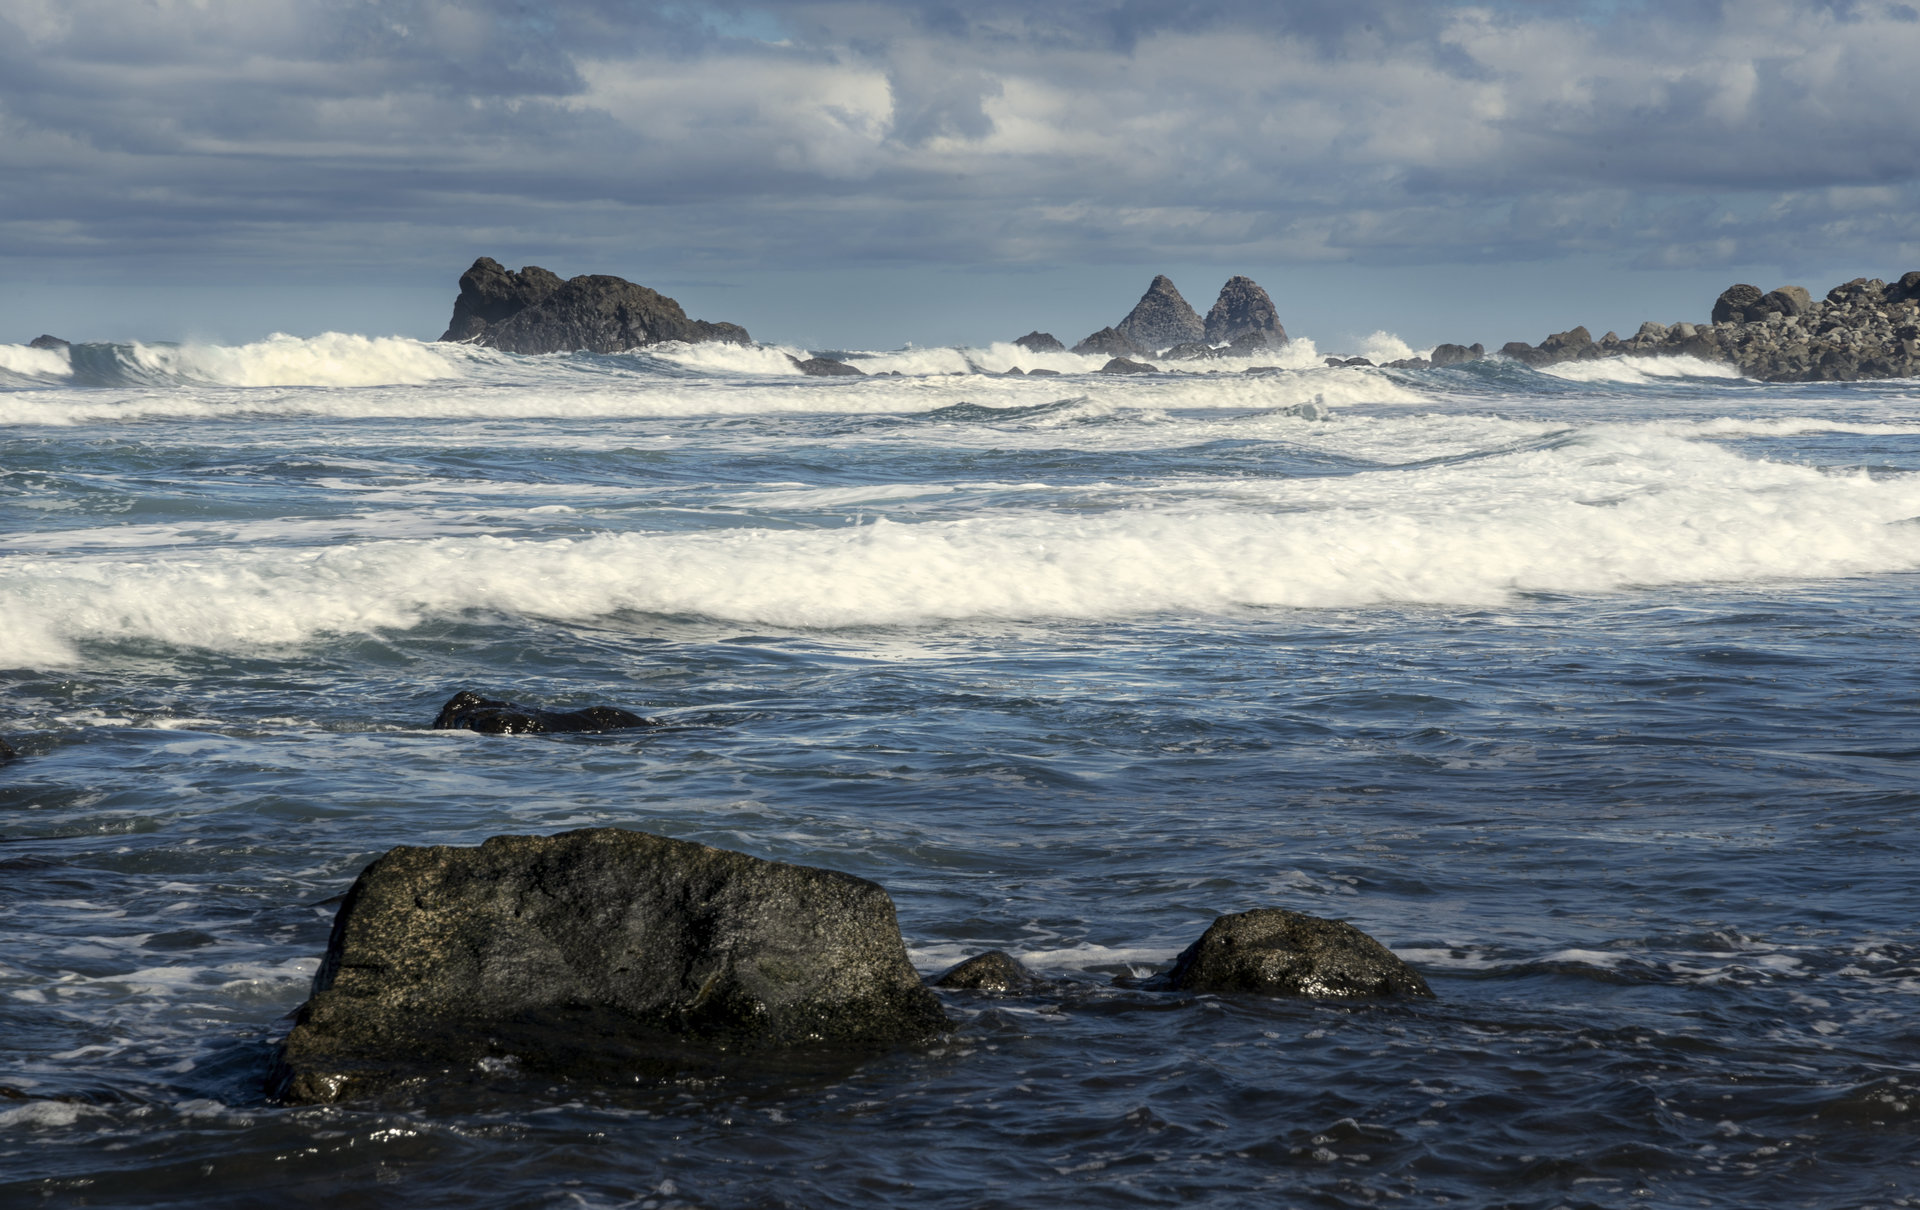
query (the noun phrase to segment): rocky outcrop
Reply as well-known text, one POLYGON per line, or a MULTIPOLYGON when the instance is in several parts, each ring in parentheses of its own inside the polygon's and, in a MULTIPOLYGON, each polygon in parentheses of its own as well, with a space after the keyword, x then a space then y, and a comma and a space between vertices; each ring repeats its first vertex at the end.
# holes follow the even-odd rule
POLYGON ((1168 349, 1161 355, 1165 360, 1180 361, 1213 360, 1221 356, 1220 351, 1203 341, 1181 343, 1168 349))
POLYGON ((933 980, 933 985, 945 989, 968 990, 1002 993, 1026 991, 1039 987, 1044 983, 1016 959, 1002 951, 992 950, 972 957, 950 968, 933 980))
POLYGON ((1198 940, 1181 953, 1159 984, 1169 989, 1208 992, 1242 992, 1311 997, 1431 997, 1433 993, 1422 976, 1368 935, 1349 923, 1273 908, 1219 916, 1198 940))
POLYGON ((1249 352, 1262 348, 1279 348, 1288 344, 1289 340, 1270 298, 1262 288, 1246 276, 1233 276, 1224 284, 1216 301, 1205 318, 1203 340, 1210 345, 1228 344, 1236 350, 1249 352))
POLYGON ((1484 347, 1479 343, 1469 346, 1444 343, 1434 347, 1427 359, 1431 367, 1438 368, 1480 359, 1485 353, 1484 347))
POLYGON ((1115 357, 1108 361, 1098 372, 1105 374, 1129 374, 1158 373, 1158 368, 1153 365, 1135 361, 1122 357, 1115 357))
POLYGON ((812 357, 805 360, 798 359, 789 355, 789 360, 804 375, 822 377, 837 377, 866 376, 864 371, 846 363, 823 357, 812 357))
POLYGON ((1065 351, 1067 347, 1051 334, 1040 332, 1036 330, 1014 341, 1014 344, 1030 352, 1039 353, 1065 351))
POLYGON ((1548 337, 1537 346, 1512 341, 1501 349, 1502 355, 1535 367, 1614 356, 1689 356, 1729 365, 1748 377, 1775 382, 1843 381, 1861 378, 1920 377, 1920 271, 1913 271, 1890 284, 1880 279, 1855 279, 1834 288, 1817 301, 1801 286, 1785 286, 1765 293, 1748 284, 1733 285, 1715 300, 1709 325, 1643 323, 1633 337, 1622 340, 1612 333, 1595 343, 1583 327, 1548 337))
POLYGON ((1181 343, 1206 340, 1206 326, 1165 275, 1157 275, 1130 313, 1115 329, 1141 352, 1152 353, 1181 343))
POLYGON ((279 1054, 273 1091, 290 1104, 328 1103, 508 1066, 544 1075, 615 1081, 667 1077, 724 1054, 747 1055, 794 1050, 863 1050, 929 1037, 947 1027, 943 1013, 908 961, 891 900, 880 886, 844 873, 782 863, 640 832, 603 828, 545 836, 499 836, 476 847, 402 847, 391 850, 363 871, 341 904, 315 984, 279 1054))
POLYGON ((461 292, 442 340, 469 342, 509 352, 535 354, 578 351, 617 353, 666 341, 750 343, 748 333, 737 325, 688 319, 677 301, 613 275, 584 275, 563 281, 550 271, 533 265, 512 273, 488 257, 480 257, 460 279, 461 292))
POLYGON ((1072 353, 1088 355, 1105 355, 1111 357, 1137 357, 1145 354, 1115 328, 1108 327, 1091 334, 1073 347, 1072 353))
POLYGON ((653 721, 620 708, 600 706, 565 712, 547 711, 502 700, 485 699, 469 691, 460 691, 448 701, 432 724, 434 730, 467 730, 490 734, 578 733, 599 732, 657 725, 653 721))
POLYGON ((48 350, 71 348, 71 342, 58 337, 45 334, 36 337, 28 343, 28 347, 35 349, 48 350))

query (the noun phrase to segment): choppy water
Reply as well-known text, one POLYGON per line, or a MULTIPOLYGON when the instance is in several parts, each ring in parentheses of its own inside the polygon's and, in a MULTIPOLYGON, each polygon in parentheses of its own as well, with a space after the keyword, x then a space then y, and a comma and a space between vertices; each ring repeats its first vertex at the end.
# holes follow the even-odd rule
POLYGON ((0 1198, 0 1205, 1329 1206, 1920 1206, 1920 823, 1920 385, 1757 386, 1690 364, 1580 366, 1555 376, 1495 363, 1416 373, 1313 369, 1308 349, 1276 373, 1012 379, 949 371, 1003 368, 1015 350, 909 351, 865 360, 904 378, 805 381, 774 350, 534 359, 334 335, 230 349, 85 346, 68 356, 0 345, 0 730, 23 755, 0 771, 0 1198), (499 1089, 386 1106, 285 1110, 262 1098, 267 1061, 323 950, 334 897, 386 847, 611 823, 858 873, 888 887, 923 971, 997 945, 1060 978, 1044 996, 947 999, 956 1033, 829 1078, 499 1089), (1166 963, 1218 913, 1271 905, 1352 919, 1422 969, 1439 1001, 1377 1006, 1167 995, 1114 986, 1166 963), (622 704, 680 724, 634 736, 488 737, 423 729, 461 687, 544 705, 622 704))

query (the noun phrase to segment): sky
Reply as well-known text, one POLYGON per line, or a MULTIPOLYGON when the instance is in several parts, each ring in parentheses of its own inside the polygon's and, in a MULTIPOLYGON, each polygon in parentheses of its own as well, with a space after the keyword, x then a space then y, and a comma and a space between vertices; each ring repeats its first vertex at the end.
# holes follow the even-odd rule
POLYGON ((1247 273, 1269 290, 1288 329, 1334 347, 1383 328, 1413 343, 1532 340, 1578 323, 1628 334, 1643 320, 1704 319, 1717 292, 1736 281, 1815 288, 1920 268, 1920 0, 1412 3, 1395 0, 972 0, 968 3, 779 0, 737 4, 610 0, 0 0, 0 342, 51 332, 73 339, 255 339, 273 330, 438 336, 465 267, 481 254, 562 274, 615 273, 674 295, 696 317, 744 323, 757 337, 826 349, 985 342, 1044 328, 1070 342, 1122 317, 1155 273, 1166 272, 1203 313, 1227 276, 1247 273))

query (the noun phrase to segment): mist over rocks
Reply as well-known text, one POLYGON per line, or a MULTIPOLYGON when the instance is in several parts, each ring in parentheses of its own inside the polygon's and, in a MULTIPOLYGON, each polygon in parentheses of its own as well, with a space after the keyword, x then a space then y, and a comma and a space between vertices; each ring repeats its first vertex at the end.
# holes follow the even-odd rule
POLYGON ((725 1054, 749 1056, 796 1050, 866 1051, 938 1035, 949 1023, 908 960, 891 899, 880 886, 858 877, 624 829, 598 828, 544 836, 496 836, 475 847, 398 847, 369 864, 342 901, 311 995, 280 1050, 271 1088, 288 1104, 329 1103, 452 1079, 506 1065, 547 1075, 614 1081, 669 1077, 725 1054))
POLYGON ((584 275, 565 280, 539 266, 526 266, 515 274, 488 257, 479 257, 462 277, 450 324, 440 340, 470 343, 514 353, 535 354, 581 351, 610 354, 669 341, 751 343, 748 333, 739 325, 690 319, 676 300, 613 275, 584 275))

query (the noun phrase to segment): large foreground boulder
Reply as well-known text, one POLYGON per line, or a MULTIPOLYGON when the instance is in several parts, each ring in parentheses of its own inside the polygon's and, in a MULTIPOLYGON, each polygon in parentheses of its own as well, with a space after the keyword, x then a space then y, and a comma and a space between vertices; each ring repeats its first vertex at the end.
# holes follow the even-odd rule
POLYGON ((1165 979, 1166 988, 1205 992, 1246 992, 1307 997, 1431 997, 1433 993, 1422 976, 1354 925, 1280 909, 1259 909, 1218 917, 1205 933, 1179 956, 1165 979))
POLYGON ((616 353, 669 341, 751 343, 746 330, 737 325, 689 319, 678 302, 646 287, 609 275, 584 275, 565 280, 536 265, 511 273, 490 258, 480 257, 463 276, 450 325, 441 340, 464 341, 513 353, 538 354, 579 351, 616 353))
POLYGON ((486 699, 470 691, 459 691, 446 703, 432 725, 435 730, 468 730, 489 734, 583 733, 617 730, 656 725, 655 721, 616 707, 596 706, 574 711, 548 711, 503 700, 486 699))
POLYGON ((716 1055, 875 1048, 931 1036, 947 1027, 943 1013, 908 961, 891 900, 879 885, 844 873, 782 863, 640 832, 603 828, 545 836, 499 836, 476 847, 397 847, 366 868, 344 899, 313 989, 281 1051, 273 1091, 289 1103, 327 1103, 502 1066, 553 1075, 616 1081, 662 1077, 716 1055))
POLYGON ((1115 329, 1140 351, 1150 353, 1188 342, 1205 340, 1207 336, 1205 325, 1166 275, 1157 275, 1130 313, 1115 329))
POLYGON ((1268 294, 1250 278, 1236 275, 1226 282, 1204 321, 1204 340, 1211 345, 1228 344, 1240 351, 1251 352, 1260 348, 1279 348, 1289 344, 1289 339, 1268 294))

